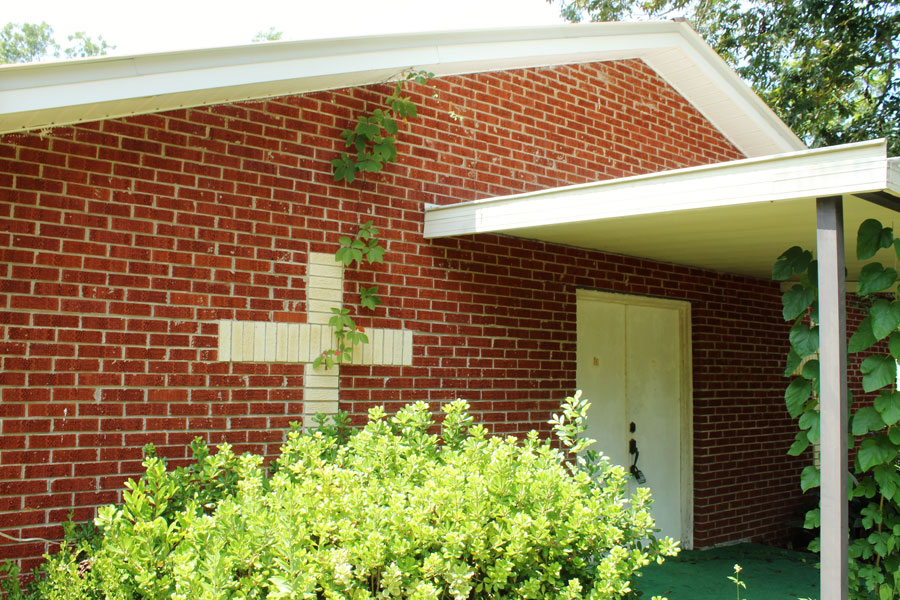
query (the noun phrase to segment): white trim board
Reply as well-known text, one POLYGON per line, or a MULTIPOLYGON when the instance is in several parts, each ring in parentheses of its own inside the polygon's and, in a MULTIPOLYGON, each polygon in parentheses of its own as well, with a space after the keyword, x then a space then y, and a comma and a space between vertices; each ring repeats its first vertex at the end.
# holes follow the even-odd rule
MULTIPOLYGON (((424 237, 435 238, 491 232, 766 278, 777 255, 793 244, 815 247, 815 239, 805 239, 815 231, 815 197, 838 195, 849 196, 845 209, 848 230, 868 216, 885 219, 885 225, 892 224, 897 213, 851 196, 883 192, 900 200, 900 164, 888 158, 884 139, 865 142, 689 168, 462 203, 425 209, 424 237)), ((847 261, 853 275, 854 260, 847 261)))
POLYGON ((210 49, 0 67, 0 134, 194 106, 209 105, 369 84, 387 80, 408 69, 427 69, 438 76, 633 58, 643 60, 703 114, 748 157, 803 149, 804 145, 686 23, 668 21, 644 23, 606 23, 379 36, 328 40, 296 41, 210 49))

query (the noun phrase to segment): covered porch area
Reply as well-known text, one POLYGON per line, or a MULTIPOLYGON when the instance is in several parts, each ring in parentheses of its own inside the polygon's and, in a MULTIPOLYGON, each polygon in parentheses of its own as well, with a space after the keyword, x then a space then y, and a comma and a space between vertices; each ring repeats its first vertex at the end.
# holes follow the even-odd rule
POLYGON ((739 579, 747 586, 741 590, 741 598, 756 598, 768 600, 791 600, 819 598, 819 570, 815 567, 819 557, 811 553, 769 547, 757 544, 739 544, 705 550, 685 551, 661 565, 652 564, 641 571, 641 576, 633 586, 647 598, 662 596, 670 600, 721 600, 735 594, 737 585, 727 578, 735 576, 734 565, 740 565, 739 579))
MULTIPOLYGON (((874 218, 891 227, 900 208, 900 162, 888 158, 884 141, 876 141, 798 152, 605 181, 518 195, 428 208, 425 219, 425 238, 439 238, 485 233, 496 233, 769 280, 773 262, 785 249, 796 245, 815 250, 818 258, 820 320, 822 565, 820 598, 832 600, 847 598, 847 412, 845 288, 856 280, 861 266, 852 248, 845 250, 844 229, 854 234, 864 220, 874 218)), ((687 428, 686 474, 681 478, 682 494, 688 493, 681 513, 689 532, 696 508, 691 504, 691 429, 687 428)))

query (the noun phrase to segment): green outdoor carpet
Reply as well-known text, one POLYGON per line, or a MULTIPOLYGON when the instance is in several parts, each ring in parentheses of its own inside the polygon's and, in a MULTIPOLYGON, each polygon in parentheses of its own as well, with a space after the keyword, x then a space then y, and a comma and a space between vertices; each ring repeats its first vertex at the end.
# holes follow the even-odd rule
POLYGON ((653 564, 641 570, 642 576, 634 582, 634 588, 644 593, 641 600, 648 600, 657 594, 671 600, 727 600, 736 598, 735 585, 726 578, 734 575, 734 564, 741 565, 740 579, 746 583, 746 589, 742 589, 740 598, 748 600, 782 600, 815 599, 819 597, 819 570, 815 567, 819 557, 808 553, 768 547, 756 544, 743 544, 707 550, 683 551, 674 559, 669 559, 662 565, 653 564))

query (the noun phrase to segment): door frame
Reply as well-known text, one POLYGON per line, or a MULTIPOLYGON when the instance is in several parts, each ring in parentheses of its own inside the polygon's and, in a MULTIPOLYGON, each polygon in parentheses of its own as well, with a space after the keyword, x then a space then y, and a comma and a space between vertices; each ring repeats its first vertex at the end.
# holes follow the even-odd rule
MULTIPOLYGON (((679 392, 680 418, 680 446, 681 527, 682 533, 681 546, 686 549, 693 549, 694 502, 693 485, 693 410, 691 305, 688 301, 624 293, 618 293, 579 287, 576 291, 576 312, 578 303, 595 301, 635 306, 645 306, 675 309, 679 320, 678 324, 682 341, 682 351, 680 359, 681 384, 679 392)), ((576 346, 576 353, 580 352, 576 346)))

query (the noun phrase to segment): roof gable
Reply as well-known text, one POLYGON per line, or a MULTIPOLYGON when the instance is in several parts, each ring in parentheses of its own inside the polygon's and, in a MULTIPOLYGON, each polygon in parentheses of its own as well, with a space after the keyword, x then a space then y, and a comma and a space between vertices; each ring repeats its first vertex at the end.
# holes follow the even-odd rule
POLYGON ((653 23, 611 23, 423 34, 407 34, 333 40, 298 41, 54 63, 6 66, 0 72, 0 134, 154 112, 376 83, 391 79, 406 69, 426 69, 440 76, 498 70, 636 58, 650 66, 747 156, 760 156, 804 148, 803 144, 789 129, 685 23, 661 22, 653 23))

